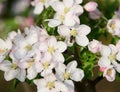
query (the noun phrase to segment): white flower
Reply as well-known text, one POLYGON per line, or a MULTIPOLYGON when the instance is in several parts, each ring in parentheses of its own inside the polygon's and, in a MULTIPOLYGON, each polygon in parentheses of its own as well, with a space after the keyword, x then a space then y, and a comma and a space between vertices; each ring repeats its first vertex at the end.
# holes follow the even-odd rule
POLYGON ((100 51, 102 43, 101 45, 101 42, 97 41, 98 40, 93 39, 93 41, 92 41, 88 44, 88 48, 91 52, 96 53, 100 51))
POLYGON ((36 48, 35 44, 38 40, 38 32, 36 30, 36 28, 35 30, 32 26, 30 29, 26 28, 25 30, 25 34, 18 33, 15 37, 13 41, 14 41, 14 44, 12 49, 11 54, 13 54, 13 55, 17 60, 21 60, 27 57, 31 57, 35 52, 34 52, 36 48), (24 36, 25 35, 27 36, 24 36))
POLYGON ((77 62, 75 61, 71 61, 66 67, 65 65, 61 63, 57 64, 59 65, 55 67, 56 73, 57 78, 63 81, 66 80, 70 80, 71 79, 75 81, 81 81, 83 79, 84 75, 84 71, 78 68, 76 68, 77 66, 77 62))
POLYGON ((51 6, 53 2, 57 0, 35 0, 31 2, 32 6, 34 6, 35 7, 34 12, 34 14, 38 14, 37 15, 42 13, 42 12, 45 6, 45 8, 46 8, 50 6, 50 4, 51 6))
POLYGON ((57 1, 52 4, 52 8, 56 11, 56 14, 55 14, 53 19, 49 19, 45 21, 49 21, 48 25, 51 27, 55 27, 61 24, 63 24, 67 26, 74 26, 75 24, 79 24, 80 22, 78 16, 82 14, 83 13, 83 9, 82 6, 81 6, 78 4, 76 3, 79 3, 73 0, 69 0, 69 3, 68 0, 64 0, 61 2, 62 1, 57 1))
POLYGON ((107 26, 108 32, 109 32, 113 35, 120 37, 120 29, 119 31, 120 27, 119 24, 120 26, 120 19, 116 18, 112 18, 114 19, 110 19, 107 24, 107 26))
POLYGON ((59 26, 58 29, 58 33, 63 36, 66 37, 66 41, 68 44, 69 46, 69 43, 73 44, 75 40, 77 44, 81 46, 87 46, 89 42, 89 40, 86 35, 88 35, 89 34, 91 30, 89 26, 82 24, 84 25, 77 25, 73 27, 68 27, 64 25, 59 26))
POLYGON ((35 79, 34 82, 36 86, 37 84, 37 92, 68 92, 68 88, 61 82, 57 80, 55 76, 52 74, 48 74, 50 75, 43 77, 45 78, 39 79, 35 79))
POLYGON ((6 60, 7 61, 2 62, 0 65, 0 70, 4 71, 5 73, 4 74, 5 80, 9 81, 15 78, 17 78, 19 81, 24 82, 26 77, 26 73, 25 69, 19 68, 16 62, 15 61, 11 62, 6 60))
POLYGON ((6 40, 0 39, 0 62, 2 62, 5 58, 11 49, 12 48, 12 44, 11 40, 7 39, 6 40))
POLYGON ((111 82, 115 80, 116 74, 116 72, 114 68, 112 67, 114 66, 110 66, 106 68, 103 74, 103 77, 106 77, 107 80, 111 82))
POLYGON ((40 46, 39 48, 41 49, 45 52, 49 53, 52 57, 54 60, 52 61, 64 62, 64 58, 62 54, 67 48, 67 46, 64 42, 60 41, 56 41, 58 40, 53 36, 49 37, 47 40, 47 42, 46 42, 41 45, 40 46))

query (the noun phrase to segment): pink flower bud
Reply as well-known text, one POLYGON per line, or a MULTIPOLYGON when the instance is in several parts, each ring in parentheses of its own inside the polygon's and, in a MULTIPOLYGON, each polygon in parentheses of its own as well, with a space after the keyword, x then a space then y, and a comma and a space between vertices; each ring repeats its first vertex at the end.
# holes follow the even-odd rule
POLYGON ((98 6, 99 5, 95 2, 92 1, 88 2, 88 3, 84 5, 85 10, 89 12, 92 12, 96 10, 98 6))
POLYGON ((96 53, 100 51, 101 47, 101 42, 97 41, 98 40, 94 40, 90 42, 88 46, 88 48, 91 52, 96 53))

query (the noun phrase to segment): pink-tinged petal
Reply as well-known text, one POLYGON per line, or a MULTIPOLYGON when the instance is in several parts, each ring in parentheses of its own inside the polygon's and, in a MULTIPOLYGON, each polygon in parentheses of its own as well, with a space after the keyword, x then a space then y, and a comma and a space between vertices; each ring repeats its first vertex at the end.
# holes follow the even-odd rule
POLYGON ((65 60, 64 56, 60 53, 55 53, 53 56, 53 61, 57 63, 58 62, 59 62, 63 63, 65 60))
POLYGON ((4 75, 6 81, 9 81, 15 78, 18 72, 17 70, 11 69, 10 70, 5 72, 4 75))
POLYGON ((65 7, 63 3, 58 1, 57 1, 52 4, 52 8, 57 12, 62 12, 63 11, 65 7))
POLYGON ((80 35, 86 35, 90 33, 91 29, 89 26, 83 24, 81 25, 77 28, 79 36, 80 35))
POLYGON ((108 67, 107 67, 103 74, 103 77, 106 77, 107 80, 111 82, 115 80, 116 76, 116 72, 114 68, 112 67, 114 66, 110 66, 108 67))
POLYGON ((57 80, 56 79, 56 78, 54 74, 52 73, 44 77, 46 81, 49 81, 47 82, 52 81, 52 82, 57 80))
POLYGON ((56 48, 56 51, 61 53, 65 51, 67 48, 67 47, 66 43, 62 42, 63 41, 58 41, 55 48, 56 48))
POLYGON ((59 81, 56 81, 55 84, 55 88, 57 91, 58 92, 68 92, 68 89, 66 85, 59 81))
POLYGON ((52 55, 48 52, 46 52, 42 54, 41 63, 46 62, 50 62, 52 58, 52 55))
POLYGON ((84 36, 80 35, 82 36, 76 36, 76 38, 75 39, 77 44, 81 46, 87 46, 89 44, 89 40, 86 36, 82 35, 84 36))
POLYGON ((98 62, 98 65, 101 67, 106 67, 110 66, 111 62, 110 61, 107 57, 101 57, 98 62))
POLYGON ((80 69, 74 69, 76 70, 72 71, 72 73, 70 77, 72 80, 77 81, 81 81, 83 79, 84 75, 84 71, 80 69))
POLYGON ((13 40, 14 38, 17 34, 15 31, 13 31, 8 34, 8 39, 13 40))
POLYGON ((100 52, 102 56, 106 56, 106 57, 110 55, 111 51, 110 47, 108 46, 102 45, 101 48, 100 52))
POLYGON ((79 15, 83 14, 84 11, 82 6, 78 5, 74 5, 71 10, 75 13, 75 15, 79 16, 79 15))
POLYGON ((67 7, 68 8, 73 6, 74 2, 73 0, 69 0, 69 3, 68 0, 63 0, 63 2, 66 8, 67 7))
POLYGON ((26 78, 26 70, 24 69, 18 69, 18 74, 17 72, 16 78, 22 82, 24 82, 26 78))
POLYGON ((84 5, 85 10, 89 12, 95 11, 98 6, 98 4, 96 2, 92 1, 88 2, 88 3, 84 5))
POLYGON ((68 27, 64 25, 60 25, 62 26, 58 26, 58 30, 57 30, 60 35, 65 36, 65 37, 70 35, 70 31, 68 27))
POLYGON ((50 27, 55 27, 61 24, 61 21, 57 19, 48 19, 45 21, 49 21, 48 24, 50 27))
POLYGON ((41 76, 44 76, 42 77, 47 76, 52 73, 52 69, 48 68, 49 69, 45 69, 41 72, 41 76))
POLYGON ((34 14, 38 15, 39 14, 43 11, 44 7, 43 8, 43 3, 40 3, 36 4, 34 11, 34 14))

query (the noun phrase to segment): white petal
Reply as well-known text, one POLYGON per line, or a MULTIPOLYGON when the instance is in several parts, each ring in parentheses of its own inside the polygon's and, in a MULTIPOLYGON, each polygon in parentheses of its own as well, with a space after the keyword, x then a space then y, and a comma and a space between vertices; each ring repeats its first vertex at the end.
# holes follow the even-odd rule
POLYGON ((61 21, 57 19, 48 19, 45 21, 49 21, 48 24, 50 27, 55 27, 61 24, 61 21))
POLYGON ((72 7, 74 3, 74 1, 73 0, 69 0, 69 3, 68 0, 63 0, 64 5, 69 8, 70 7, 72 7))
POLYGON ((78 16, 82 14, 83 12, 83 7, 79 5, 75 5, 72 7, 72 11, 78 16))
POLYGON ((5 72, 4 75, 6 81, 9 81, 15 78, 18 72, 16 71, 18 70, 14 70, 12 69, 10 70, 5 72))
POLYGON ((26 78, 26 73, 25 69, 18 69, 18 74, 17 72, 16 78, 22 82, 24 82, 26 78))
POLYGON ((62 26, 58 26, 58 33, 63 36, 65 36, 65 37, 70 35, 70 31, 68 27, 64 25, 60 25, 62 26))
POLYGON ((102 55, 103 56, 109 56, 111 52, 111 51, 110 47, 103 45, 102 46, 102 47, 100 51, 100 52, 102 55))
POLYGON ((72 62, 68 63, 67 67, 67 71, 70 72, 74 71, 75 70, 77 66, 77 62, 75 61, 70 61, 72 62))
POLYGON ((77 81, 81 81, 83 79, 84 75, 84 71, 80 69, 74 69, 76 70, 72 71, 71 78, 72 80, 77 81))
POLYGON ((98 62, 98 65, 101 67, 106 67, 110 66, 111 62, 110 61, 107 57, 101 57, 98 62))
POLYGON ((9 71, 11 69, 11 65, 10 61, 6 60, 1 63, 0 64, 0 70, 5 71, 9 71))
POLYGON ((59 81, 55 82, 55 90, 56 88, 57 92, 62 92, 60 91, 64 92, 68 92, 68 88, 61 82, 57 82, 59 81))
POLYGON ((61 53, 65 51, 67 49, 67 45, 63 42, 62 41, 58 41, 56 45, 56 50, 57 52, 61 52, 61 53))
POLYGON ((71 91, 69 92, 75 92, 74 84, 72 80, 65 80, 64 83, 68 88, 70 90, 67 92, 71 91))
POLYGON ((83 35, 79 36, 76 36, 76 40, 75 38, 77 44, 81 46, 87 46, 89 43, 89 41, 87 37, 83 35))
POLYGON ((34 14, 38 14, 37 15, 41 13, 43 11, 44 7, 43 8, 43 3, 39 3, 35 6, 34 13, 34 14))
POLYGON ((52 4, 52 8, 57 12, 62 12, 63 11, 65 7, 63 3, 58 1, 57 1, 52 4))
POLYGON ((83 1, 84 0, 74 0, 76 4, 81 4, 83 1))
POLYGON ((120 51, 119 51, 116 56, 116 58, 119 62, 120 60, 120 51))
POLYGON ((57 63, 58 62, 59 62, 63 63, 65 60, 64 56, 60 53, 55 53, 53 56, 53 61, 57 63))
POLYGON ((32 79, 36 77, 37 75, 37 73, 34 67, 31 67, 27 69, 27 78, 31 80, 32 79))
POLYGON ((81 25, 77 28, 79 35, 85 35, 89 34, 91 30, 89 26, 83 24, 81 25))
POLYGON ((65 20, 63 22, 64 25, 69 26, 74 26, 76 23, 77 22, 73 19, 74 15, 72 12, 70 12, 65 15, 65 20))

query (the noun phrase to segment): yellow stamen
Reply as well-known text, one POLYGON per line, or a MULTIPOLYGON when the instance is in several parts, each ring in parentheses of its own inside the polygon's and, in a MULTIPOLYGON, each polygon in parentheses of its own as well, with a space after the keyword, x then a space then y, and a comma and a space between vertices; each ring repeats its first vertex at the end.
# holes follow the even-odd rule
POLYGON ((54 82, 48 82, 46 86, 46 87, 50 89, 54 88, 54 82))
POLYGON ((66 72, 63 74, 65 80, 68 80, 70 77, 70 73, 66 72))
POLYGON ((54 47, 48 47, 48 52, 53 53, 55 51, 54 47))
POLYGON ((12 68, 15 69, 17 68, 17 64, 13 63, 12 64, 12 68))
POLYGON ((64 10, 64 12, 65 14, 69 12, 70 8, 66 7, 64 10))
POLYGON ((114 61, 115 59, 115 54, 110 54, 108 58, 111 60, 109 61, 114 61))
POLYGON ((32 50, 32 46, 31 45, 27 45, 26 44, 25 49, 28 51, 32 50))
POLYGON ((112 72, 112 69, 108 69, 107 71, 107 75, 110 76, 112 72))
POLYGON ((45 70, 48 69, 49 65, 48 61, 47 63, 46 61, 44 64, 43 62, 43 66, 45 70))
POLYGON ((77 35, 77 31, 75 30, 71 30, 70 33, 70 35, 75 36, 77 35))
POLYGON ((6 49, 0 49, 0 54, 4 54, 6 51, 6 49))

